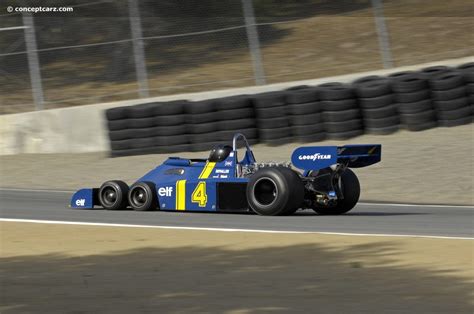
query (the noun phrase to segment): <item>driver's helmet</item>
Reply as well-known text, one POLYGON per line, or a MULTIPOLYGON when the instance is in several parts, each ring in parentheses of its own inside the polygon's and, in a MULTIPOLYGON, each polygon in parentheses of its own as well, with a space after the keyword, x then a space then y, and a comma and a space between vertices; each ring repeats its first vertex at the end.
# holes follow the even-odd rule
POLYGON ((232 150, 232 147, 228 145, 218 144, 212 149, 208 158, 209 162, 221 162, 225 160, 229 155, 232 150))

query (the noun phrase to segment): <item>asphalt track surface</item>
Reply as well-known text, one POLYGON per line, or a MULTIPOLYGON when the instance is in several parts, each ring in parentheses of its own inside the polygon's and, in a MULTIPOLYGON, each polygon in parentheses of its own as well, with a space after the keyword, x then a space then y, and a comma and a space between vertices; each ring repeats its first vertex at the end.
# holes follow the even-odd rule
POLYGON ((294 216, 274 217, 266 217, 250 214, 203 213, 178 212, 135 212, 131 210, 121 211, 108 211, 100 209, 88 210, 71 209, 67 207, 71 193, 60 191, 12 190, 0 190, 0 218, 15 219, 116 224, 151 226, 159 226, 183 228, 208 228, 277 231, 314 232, 425 236, 474 238, 474 207, 464 206, 412 205, 380 204, 360 203, 350 212, 344 215, 336 216, 319 216, 311 210, 299 211, 294 216))

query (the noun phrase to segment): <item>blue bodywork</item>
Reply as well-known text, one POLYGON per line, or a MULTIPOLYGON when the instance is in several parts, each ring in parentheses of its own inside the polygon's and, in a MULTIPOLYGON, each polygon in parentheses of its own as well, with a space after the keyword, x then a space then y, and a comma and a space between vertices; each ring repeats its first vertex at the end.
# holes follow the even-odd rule
MULTIPOLYGON (((242 160, 238 159, 236 146, 234 140, 234 147, 228 158, 221 162, 210 162, 205 159, 188 159, 176 157, 170 157, 163 163, 140 178, 137 182, 149 181, 155 184, 160 210, 193 211, 217 211, 229 206, 223 204, 223 198, 245 198, 245 186, 250 178, 241 176, 241 170, 243 166, 250 166, 256 162, 253 153, 248 146, 242 160)), ((291 159, 293 165, 303 171, 303 176, 307 176, 311 171, 325 168, 337 163, 344 163, 349 167, 364 167, 379 162, 381 158, 381 145, 349 145, 340 147, 332 146, 299 147, 293 153, 291 159)), ((98 189, 81 189, 74 194, 70 203, 70 207, 88 209, 98 205, 98 189)))

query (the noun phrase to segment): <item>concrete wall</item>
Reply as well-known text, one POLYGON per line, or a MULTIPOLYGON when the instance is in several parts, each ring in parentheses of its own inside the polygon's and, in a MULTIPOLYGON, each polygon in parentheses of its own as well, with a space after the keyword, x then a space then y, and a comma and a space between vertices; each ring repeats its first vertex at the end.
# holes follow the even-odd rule
POLYGON ((181 94, 159 97, 89 105, 16 114, 0 115, 0 155, 8 155, 24 153, 73 153, 110 151, 106 122, 103 110, 114 107, 132 105, 147 102, 166 101, 178 99, 199 100, 242 94, 251 94, 284 89, 296 85, 316 85, 328 82, 350 82, 361 76, 372 75, 384 75, 400 71, 415 70, 434 65, 443 65, 454 66, 474 61, 474 56, 460 59, 447 60, 397 68, 345 75, 311 80, 297 81, 267 85, 185 94, 181 94))

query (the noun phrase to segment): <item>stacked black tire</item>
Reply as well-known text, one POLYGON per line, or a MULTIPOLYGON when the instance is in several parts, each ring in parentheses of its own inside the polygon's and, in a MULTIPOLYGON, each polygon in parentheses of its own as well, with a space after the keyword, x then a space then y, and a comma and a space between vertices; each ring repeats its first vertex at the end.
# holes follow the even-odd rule
POLYGON ((106 111, 106 115, 107 119, 112 156, 121 156, 136 155, 156 153, 168 153, 181 151, 189 149, 188 142, 186 135, 185 118, 182 111, 187 101, 174 101, 165 103, 149 103, 126 107, 113 108, 106 111))
POLYGON ((434 76, 430 79, 431 93, 436 110, 437 119, 440 126, 451 127, 466 124, 472 122, 472 107, 471 109, 468 93, 468 86, 465 81, 465 76, 462 71, 448 70, 443 73, 434 76))
POLYGON ((252 99, 255 108, 260 142, 270 145, 279 145, 291 142, 292 138, 291 129, 287 113, 286 98, 286 92, 269 92, 267 93, 257 94, 252 99))
POLYGON ((363 125, 360 110, 357 103, 356 95, 352 86, 339 83, 327 83, 318 86, 322 109, 322 115, 324 126, 327 136, 331 139, 345 139, 361 135, 363 134, 363 125))
POLYGON ((353 83, 358 97, 358 102, 361 109, 364 124, 366 132, 372 134, 389 134, 399 130, 399 122, 400 122, 393 92, 391 86, 390 81, 386 78, 378 76, 369 76, 358 79, 353 83))
POLYGON ((432 128, 437 126, 436 115, 431 99, 428 79, 423 74, 414 72, 400 72, 389 75, 391 82, 392 89, 395 94, 395 99, 397 103, 397 110, 400 117, 401 123, 405 129, 412 131, 420 131, 432 128))
POLYGON ((319 101, 319 90, 313 87, 303 86, 297 89, 288 90, 286 99, 287 103, 287 111, 293 137, 293 140, 297 142, 317 142, 325 139, 326 135, 322 118, 322 109, 321 104, 319 101))
POLYGON ((216 124, 218 132, 215 138, 220 141, 229 144, 232 139, 234 134, 239 133, 244 134, 250 144, 258 143, 258 133, 254 110, 252 101, 249 95, 240 95, 238 96, 227 97, 216 100, 217 118, 217 122, 216 124))
POLYGON ((471 112, 472 115, 474 115, 474 62, 470 62, 472 63, 467 63, 462 65, 458 67, 458 70, 462 72, 463 74, 466 85, 466 91, 472 111, 471 112))
POLYGON ((209 150, 219 141, 216 141, 217 123, 216 103, 214 99, 208 100, 189 102, 185 107, 185 112, 187 131, 189 135, 190 149, 192 151, 202 151, 209 150))

